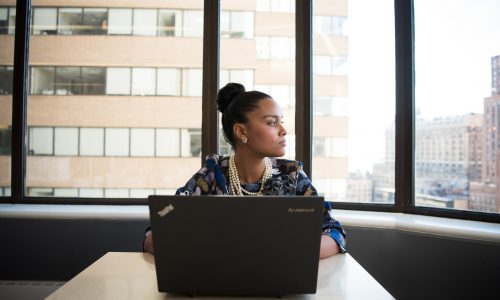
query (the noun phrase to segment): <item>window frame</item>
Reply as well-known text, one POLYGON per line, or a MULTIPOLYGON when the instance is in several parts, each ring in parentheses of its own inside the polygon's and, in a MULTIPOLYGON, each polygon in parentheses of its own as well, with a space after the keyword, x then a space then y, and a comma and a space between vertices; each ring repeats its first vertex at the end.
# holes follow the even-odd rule
MULTIPOLYGON (((394 212, 500 223, 500 214, 471 211, 464 211, 415 206, 414 201, 415 126, 414 23, 413 0, 394 0, 395 25, 396 107, 396 123, 395 204, 333 203, 335 209, 394 212)), ((8 203, 81 204, 111 204, 128 205, 147 204, 147 199, 92 198, 42 197, 28 197, 26 187, 26 168, 27 146, 25 140, 27 134, 28 60, 30 18, 32 8, 29 1, 18 0, 16 4, 16 32, 15 36, 12 148, 11 196, 0 197, 0 202, 8 203)), ((312 78, 312 6, 313 0, 295 2, 296 38, 296 74, 295 91, 296 99, 303 99, 296 103, 296 159, 303 162, 304 171, 310 174, 312 163, 312 78)), ((218 152, 219 131, 218 127, 219 121, 215 103, 216 95, 219 87, 220 7, 220 1, 204 0, 203 58, 202 115, 202 153, 201 164, 206 154, 218 152)))

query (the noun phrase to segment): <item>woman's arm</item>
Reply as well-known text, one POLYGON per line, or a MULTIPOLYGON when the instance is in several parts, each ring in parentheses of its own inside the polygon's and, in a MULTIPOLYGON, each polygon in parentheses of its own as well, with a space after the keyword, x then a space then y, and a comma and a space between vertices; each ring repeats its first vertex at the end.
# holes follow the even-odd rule
POLYGON ((335 240, 328 235, 323 235, 321 236, 320 255, 320 259, 326 258, 334 255, 340 252, 340 248, 335 240))
POLYGON ((152 232, 149 230, 146 234, 143 244, 143 252, 147 252, 153 254, 154 254, 153 243, 152 236, 152 232))

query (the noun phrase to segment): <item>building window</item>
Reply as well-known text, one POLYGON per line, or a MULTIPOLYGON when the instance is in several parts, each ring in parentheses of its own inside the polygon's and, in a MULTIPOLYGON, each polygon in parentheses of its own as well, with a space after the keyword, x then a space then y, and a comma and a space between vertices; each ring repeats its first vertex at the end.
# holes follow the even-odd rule
POLYGON ((54 146, 54 155, 69 156, 78 156, 78 128, 59 128, 55 127, 54 146))
POLYGON ((180 94, 181 81, 180 70, 172 68, 158 68, 157 73, 157 95, 174 96, 179 96, 180 94))
POLYGON ((347 98, 343 97, 320 96, 316 96, 313 103, 314 111, 314 116, 348 116, 349 111, 348 106, 348 102, 347 98))
POLYGON ((107 68, 106 85, 106 94, 111 95, 130 95, 131 73, 131 68, 107 68))
POLYGON ((200 97, 202 96, 202 69, 184 69, 183 71, 182 88, 182 92, 183 96, 187 96, 200 97))
POLYGON ((82 95, 105 95, 105 87, 106 77, 105 68, 101 67, 81 67, 81 80, 80 78, 81 85, 80 90, 82 95))
POLYGON ((157 34, 157 19, 158 11, 154 9, 134 9, 133 14, 133 35, 156 36, 157 34))
POLYGON ((129 128, 105 128, 105 156, 129 156, 129 145, 130 147, 129 140, 130 136, 129 135, 129 128))
POLYGON ((203 35, 203 11, 193 10, 186 10, 185 12, 184 10, 183 27, 183 35, 186 37, 202 37, 203 35))
POLYGON ((155 95, 156 91, 156 70, 153 68, 132 68, 132 95, 155 95))
POLYGON ((57 8, 34 8, 33 11, 33 34, 38 35, 53 35, 57 34, 57 8))
POLYGON ((80 155, 85 156, 104 156, 104 128, 80 128, 79 144, 80 150, 80 155))
POLYGON ((181 153, 182 157, 196 157, 201 156, 201 130, 197 129, 181 129, 181 153))
POLYGON ((40 95, 54 95, 55 71, 55 67, 31 67, 31 78, 30 82, 31 86, 30 91, 31 94, 40 95))
POLYGON ((12 132, 12 128, 8 127, 10 128, 0 128, 0 155, 11 155, 11 150, 12 132))
POLYGON ((313 18, 314 25, 313 26, 313 30, 315 34, 332 35, 341 36, 345 36, 347 33, 346 23, 347 17, 343 16, 329 16, 315 15, 313 18))
POLYGON ((130 155, 133 156, 149 157, 155 155, 155 130, 151 128, 132 128, 130 138, 131 138, 130 145, 130 155))
POLYGON ((55 92, 56 95, 64 95, 81 94, 80 67, 56 67, 55 92))
POLYGON ((86 35, 102 35, 107 33, 108 23, 108 13, 107 9, 103 8, 83 8, 83 25, 79 33, 86 35))
POLYGON ((295 39, 288 37, 256 37, 257 57, 259 59, 295 59, 295 39))
POLYGON ((182 36, 182 12, 177 10, 170 10, 160 9, 158 15, 158 36, 182 36))
POLYGON ((83 15, 82 13, 83 9, 81 8, 59 8, 58 19, 59 20, 58 27, 58 34, 65 35, 69 35, 80 34, 80 30, 82 29, 83 15))
POLYGON ((156 156, 175 157, 180 156, 180 131, 177 129, 156 129, 156 156))
POLYGON ((0 34, 14 34, 15 26, 15 14, 16 12, 15 7, 0 7, 0 34))
POLYGON ((132 9, 116 8, 109 8, 109 15, 108 34, 115 35, 130 35, 132 32, 132 9))
POLYGON ((29 155, 53 155, 54 151, 53 144, 53 128, 49 127, 33 127, 29 129, 29 155))
POLYGON ((13 90, 13 70, 14 70, 12 66, 0 66, 0 95, 11 95, 13 90))
POLYGON ((254 16, 253 12, 231 11, 222 11, 220 23, 221 23, 221 38, 244 38, 249 39, 253 38, 254 24, 254 16))

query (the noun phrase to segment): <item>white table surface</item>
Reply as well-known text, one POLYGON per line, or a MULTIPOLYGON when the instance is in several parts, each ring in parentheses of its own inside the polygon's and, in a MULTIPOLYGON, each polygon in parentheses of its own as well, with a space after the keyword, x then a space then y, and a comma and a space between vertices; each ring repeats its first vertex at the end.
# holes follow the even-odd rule
MULTIPOLYGON (((142 253, 109 252, 53 293, 47 299, 177 299, 192 298, 188 296, 172 295, 158 292, 157 287, 154 259, 152 254, 142 253)), ((318 286, 316 294, 297 295, 282 297, 294 299, 394 299, 359 263, 348 254, 339 254, 320 261, 318 276, 318 286)), ((215 297, 200 297, 195 298, 218 299, 215 297)), ((226 300, 235 299, 230 297, 222 297, 226 300)), ((267 298, 254 298, 262 300, 267 298)))

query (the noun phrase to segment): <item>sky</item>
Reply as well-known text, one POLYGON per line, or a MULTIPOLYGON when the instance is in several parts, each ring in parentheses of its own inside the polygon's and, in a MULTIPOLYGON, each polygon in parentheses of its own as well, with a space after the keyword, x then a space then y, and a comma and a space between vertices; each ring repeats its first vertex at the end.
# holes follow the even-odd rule
MULTIPOLYGON (((415 81, 416 107, 420 117, 427 118, 472 113, 483 113, 483 99, 491 95, 491 57, 500 55, 500 0, 415 0, 415 81)), ((383 160, 385 143, 385 129, 393 122, 395 112, 394 15, 393 0, 348 0, 349 78, 349 137, 348 141, 349 171, 372 172, 372 164, 383 160)))

